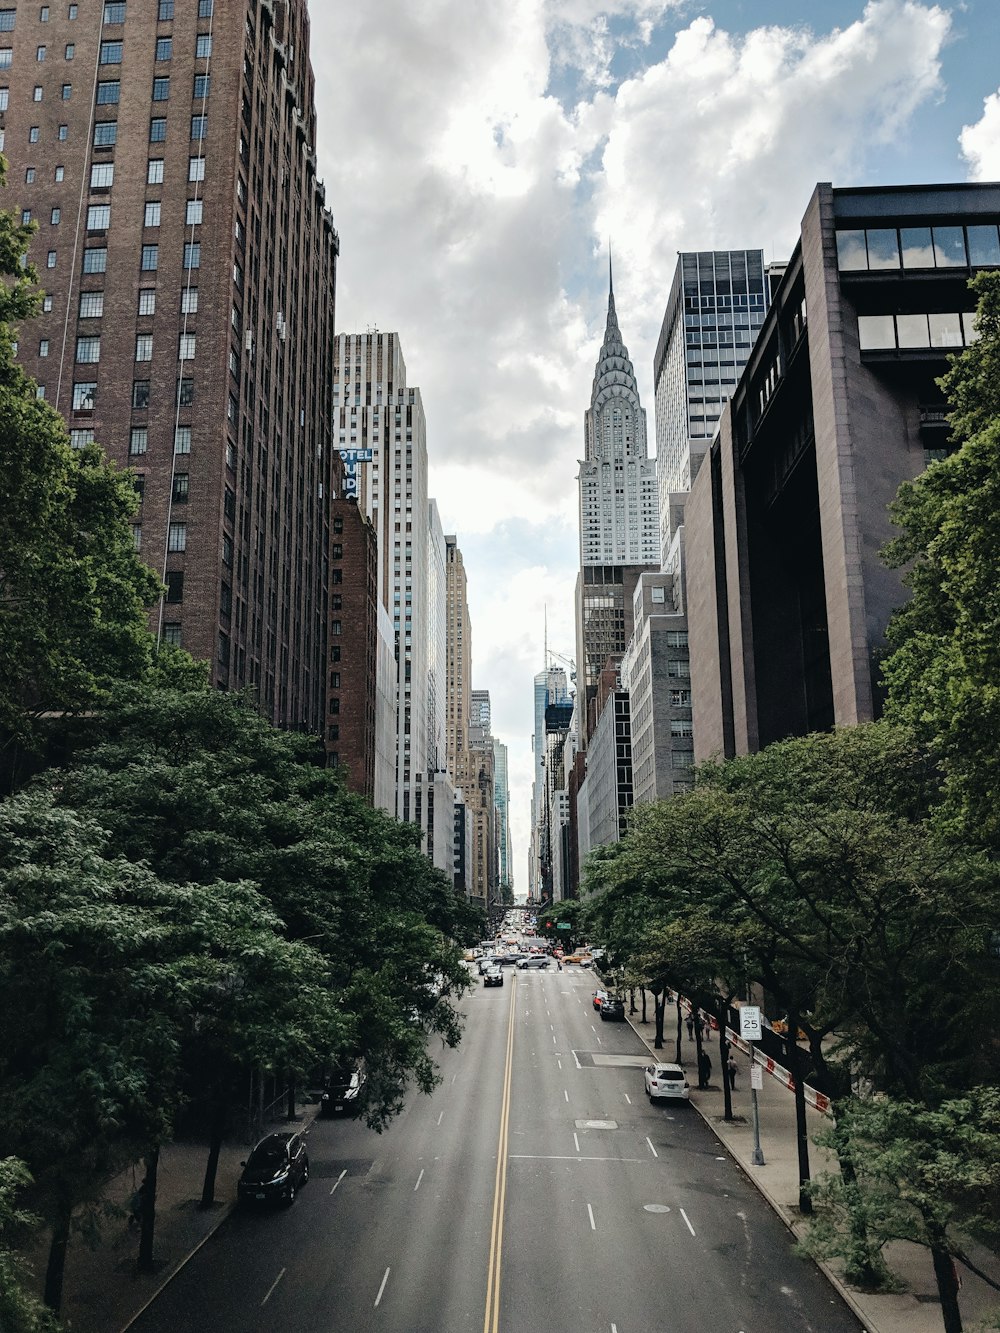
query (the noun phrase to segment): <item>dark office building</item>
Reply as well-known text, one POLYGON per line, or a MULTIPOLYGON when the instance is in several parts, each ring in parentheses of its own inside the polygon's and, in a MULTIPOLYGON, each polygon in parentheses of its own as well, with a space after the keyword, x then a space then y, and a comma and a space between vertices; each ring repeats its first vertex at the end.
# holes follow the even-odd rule
POLYGON ((699 472, 686 507, 687 575, 695 759, 754 751, 782 737, 872 720, 880 711, 876 659, 891 612, 907 597, 899 573, 884 566, 879 551, 893 534, 887 510, 900 484, 949 447, 944 405, 936 381, 947 368, 947 357, 974 337, 969 277, 980 268, 1000 266, 1000 184, 838 189, 820 183, 808 205, 798 242, 734 395, 724 410, 709 461, 699 472))
POLYGON ((344 768, 349 788, 373 803, 375 788, 378 634, 377 534, 372 523, 360 509, 353 496, 332 501, 331 510, 330 605, 326 745, 329 766, 344 768))
POLYGON ((113 459, 133 470, 143 503, 135 522, 135 546, 168 587, 152 625, 163 641, 180 644, 211 665, 212 681, 220 688, 256 687, 264 714, 282 726, 325 731, 330 500, 333 463, 331 382, 337 237, 316 172, 314 91, 306 0, 84 0, 0 9, 0 101, 4 148, 10 164, 6 202, 39 226, 31 249, 46 295, 43 313, 21 329, 20 358, 43 394, 66 418, 75 445, 96 439, 113 459))

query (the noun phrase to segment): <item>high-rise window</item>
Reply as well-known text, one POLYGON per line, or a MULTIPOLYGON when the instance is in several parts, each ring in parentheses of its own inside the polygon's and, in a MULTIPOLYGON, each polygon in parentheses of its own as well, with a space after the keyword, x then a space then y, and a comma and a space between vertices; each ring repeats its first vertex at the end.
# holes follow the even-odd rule
POLYGON ((149 159, 147 166, 147 184, 161 184, 164 180, 164 159, 149 159))
POLYGON ((207 132, 207 116, 199 114, 191 116, 191 137, 192 141, 201 141, 205 139, 207 132))
POLYGON ((126 12, 126 5, 124 0, 109 0, 104 6, 104 14, 103 18, 104 24, 120 24, 125 22, 126 12))
POLYGON ((211 56, 212 44, 212 38, 210 34, 198 34, 196 41, 196 51, 195 53, 197 58, 207 58, 211 56))
POLYGON ((96 247, 84 250, 83 263, 83 273, 105 273, 107 268, 107 247, 96 247))
POLYGON ((142 410, 148 409, 150 402, 150 381, 146 380, 144 381, 134 381, 133 386, 132 404, 133 408, 142 410))
POLYGON ((148 228, 160 227, 161 213, 161 201, 150 201, 145 204, 144 221, 144 226, 148 228))
POLYGON ((189 287, 182 290, 181 305, 181 314, 195 314, 198 310, 198 287, 189 287))
POLYGON ((203 100, 208 97, 210 90, 210 75, 206 74, 199 74, 194 77, 193 96, 195 100, 203 100))
POLYGON ((205 161, 204 157, 193 157, 189 159, 189 182, 197 182, 204 181, 205 177, 205 161))
POLYGON ((94 147, 106 147, 115 145, 117 141, 117 121, 112 121, 95 122, 93 139, 94 147))
POLYGON ((186 243, 184 247, 183 267, 186 270, 200 269, 200 259, 201 245, 197 242, 186 243))
POLYGON ((145 334, 137 335, 136 342, 135 358, 136 362, 147 362, 152 360, 153 344, 153 340, 152 335, 145 334))
POLYGON ((154 102, 161 101, 165 101, 169 99, 170 80, 168 76, 154 78, 153 85, 152 99, 154 102))
POLYGON ((148 448, 148 429, 144 427, 139 428, 132 428, 130 435, 129 452, 130 456, 146 455, 148 448))
POLYGON ((96 99, 97 105, 118 104, 120 100, 120 80, 106 80, 98 82, 96 99))
POLYGON ((87 212, 87 231, 94 231, 106 230, 110 224, 110 216, 111 212, 110 205, 90 205, 87 212))
POLYGON ((155 57, 156 61, 169 61, 172 57, 172 37, 157 38, 155 50, 155 57))
POLYGON ((121 64, 123 57, 123 41, 107 41, 101 43, 99 60, 101 65, 121 64))
POLYGON ((100 359, 100 347, 101 341, 99 336, 84 336, 77 338, 76 349, 76 361, 82 363, 97 363, 100 359))
POLYGON ((167 123, 166 118, 160 117, 151 118, 150 124, 149 141, 152 143, 160 143, 166 140, 167 123))
POLYGON ((186 523, 170 523, 168 530, 168 551, 175 552, 182 552, 186 550, 186 523))
POLYGON ((155 314, 156 302, 156 293, 155 289, 150 288, 140 289, 138 301, 138 315, 143 316, 151 316, 155 314))
POLYGON ((145 245, 142 247, 141 260, 141 267, 142 271, 155 271, 158 267, 158 245, 145 245))
POLYGON ((114 163, 96 163, 91 166, 90 184, 92 189, 113 187, 114 179, 114 163))
POLYGON ((171 21, 174 17, 174 0, 159 0, 158 7, 158 21, 162 22, 171 21))
POLYGON ((177 426, 175 430, 174 450, 175 454, 189 454, 191 450, 192 427, 188 426, 177 426))
POLYGON ((82 382, 73 384, 73 396, 72 403, 74 411, 93 411, 95 406, 97 382, 82 382))
POLYGON ((178 359, 182 361, 194 360, 196 351, 196 335, 188 333, 184 333, 179 336, 179 346, 178 359))
POLYGON ((104 300, 104 294, 101 290, 94 292, 84 292, 80 294, 79 313, 79 318, 98 318, 103 316, 104 300))

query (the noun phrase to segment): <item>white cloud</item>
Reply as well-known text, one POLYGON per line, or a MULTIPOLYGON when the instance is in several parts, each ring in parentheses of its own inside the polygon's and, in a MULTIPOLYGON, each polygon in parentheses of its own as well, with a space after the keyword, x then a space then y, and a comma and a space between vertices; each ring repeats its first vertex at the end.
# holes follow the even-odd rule
MULTIPOLYGON (((652 426, 651 359, 677 249, 745 245, 787 252, 815 181, 861 182, 874 145, 904 133, 915 108, 940 93, 940 52, 949 32, 949 13, 929 0, 873 0, 840 30, 816 32, 799 25, 762 27, 739 35, 671 0, 380 0, 376 5, 314 0, 312 57, 317 76, 320 166, 343 244, 338 281, 338 330, 355 331, 372 324, 400 331, 410 382, 421 387, 427 414, 432 493, 468 556, 476 686, 491 688, 498 734, 510 744, 515 826, 523 834, 530 784, 531 677, 542 667, 541 601, 566 622, 557 629, 559 651, 573 653, 571 594, 577 557, 575 475, 583 444, 583 417, 604 321, 603 251, 607 235, 614 236, 617 306, 652 426), (625 46, 633 78, 614 84, 615 55, 625 46)), ((967 157, 984 171, 997 110, 995 96, 962 140, 967 157)), ((526 840, 519 835, 514 871, 524 887, 526 840)))
POLYGON ((971 179, 976 180, 1000 180, 1000 89, 985 98, 983 104, 983 113, 980 119, 972 125, 963 126, 959 139, 962 154, 969 164, 971 179))

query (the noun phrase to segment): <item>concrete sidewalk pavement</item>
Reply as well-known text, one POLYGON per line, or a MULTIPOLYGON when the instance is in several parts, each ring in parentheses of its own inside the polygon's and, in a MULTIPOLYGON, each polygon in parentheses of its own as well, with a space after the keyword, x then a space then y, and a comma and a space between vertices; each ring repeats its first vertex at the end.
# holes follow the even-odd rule
MULTIPOLYGON (((725 1122, 719 1035, 715 1030, 706 1046, 713 1067, 709 1089, 697 1091, 695 1041, 687 1037, 685 1024, 682 1042, 682 1061, 692 1073, 691 1103, 714 1131, 722 1144, 794 1234, 803 1236, 808 1226, 798 1209, 798 1175, 794 1096, 783 1084, 766 1074, 758 1097, 761 1144, 765 1165, 754 1167, 749 1056, 733 1048, 738 1070, 732 1098, 734 1121, 725 1122)), ((871 1333, 942 1333, 942 1315, 929 1251, 908 1243, 891 1243, 884 1252, 889 1267, 907 1285, 906 1293, 891 1295, 869 1294, 845 1285, 838 1262, 819 1265, 871 1333)), ((970 1330, 1000 1308, 1000 1293, 963 1268, 960 1305, 965 1326, 970 1330)), ((829 1122, 824 1114, 807 1107, 811 1175, 837 1170, 836 1159, 813 1143, 814 1136, 829 1122)), ((630 1024, 656 1058, 670 1062, 675 1054, 676 1032, 668 1021, 663 1051, 653 1051, 653 1022, 642 1025, 637 1016, 629 1015, 630 1024)), ((969 1245, 970 1257, 996 1280, 1000 1281, 1000 1259, 981 1247, 969 1245)))

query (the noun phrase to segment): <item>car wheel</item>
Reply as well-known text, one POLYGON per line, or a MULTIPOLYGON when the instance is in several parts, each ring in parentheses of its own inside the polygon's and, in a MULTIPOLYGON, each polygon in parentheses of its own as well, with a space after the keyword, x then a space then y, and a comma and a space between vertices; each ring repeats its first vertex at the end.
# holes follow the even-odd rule
POLYGON ((309 1166, 307 1161, 304 1167, 302 1176, 301 1185, 303 1185, 308 1182, 309 1178, 309 1166))
POLYGON ((286 1206, 291 1207, 294 1202, 296 1196, 296 1192, 294 1184, 289 1184, 286 1199, 286 1206))

